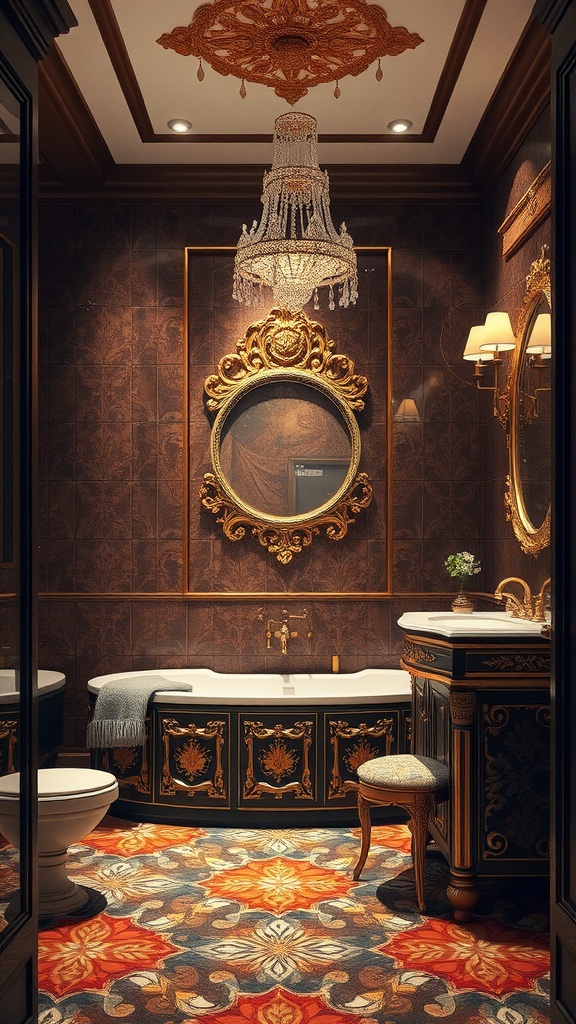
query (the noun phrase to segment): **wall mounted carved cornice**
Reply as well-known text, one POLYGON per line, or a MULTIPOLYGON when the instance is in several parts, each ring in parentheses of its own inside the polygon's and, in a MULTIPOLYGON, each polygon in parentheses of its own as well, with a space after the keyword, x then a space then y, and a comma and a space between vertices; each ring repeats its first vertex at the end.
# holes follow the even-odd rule
MULTIPOLYGON (((349 75, 357 76, 382 56, 396 56, 423 43, 422 37, 402 27, 391 27, 382 8, 365 0, 231 0, 217 0, 197 8, 189 26, 179 26, 156 41, 166 49, 172 49, 181 55, 199 57, 198 78, 203 79, 202 59, 221 75, 231 75, 242 80, 240 96, 246 96, 244 80, 273 88, 276 94, 292 105, 307 94, 309 88, 322 83, 336 82, 349 75)), ((383 78, 379 63, 376 75, 378 82, 383 78)), ((336 83, 335 96, 339 98, 340 90, 336 83)))

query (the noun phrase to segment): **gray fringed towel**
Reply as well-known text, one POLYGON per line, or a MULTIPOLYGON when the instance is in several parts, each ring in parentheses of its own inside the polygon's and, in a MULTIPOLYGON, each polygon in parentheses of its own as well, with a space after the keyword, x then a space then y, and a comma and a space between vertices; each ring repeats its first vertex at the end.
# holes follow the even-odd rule
POLYGON ((89 748, 101 748, 130 747, 144 744, 146 737, 146 729, 145 725, 149 699, 158 691, 193 691, 192 683, 172 681, 156 675, 152 676, 137 676, 127 680, 118 680, 104 684, 100 689, 96 701, 93 718, 87 728, 87 744, 89 748))

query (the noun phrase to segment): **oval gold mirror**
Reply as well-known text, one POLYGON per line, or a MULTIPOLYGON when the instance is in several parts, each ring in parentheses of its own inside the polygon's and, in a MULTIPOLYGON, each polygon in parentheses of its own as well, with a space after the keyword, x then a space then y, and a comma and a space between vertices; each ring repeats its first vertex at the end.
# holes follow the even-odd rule
POLYGON ((216 373, 205 381, 208 408, 216 413, 211 435, 211 457, 213 472, 205 474, 200 493, 202 505, 217 516, 228 539, 241 540, 248 528, 284 565, 325 527, 330 540, 341 540, 358 512, 370 504, 373 491, 365 473, 358 473, 361 449, 360 432, 354 413, 362 409, 368 385, 366 378, 354 373, 354 365, 348 357, 338 353, 321 324, 309 320, 305 314, 274 309, 265 320, 252 324, 237 346, 237 353, 223 357, 216 373))
POLYGON ((511 370, 510 387, 509 472, 505 498, 508 518, 523 551, 536 556, 550 544, 551 502, 551 309, 550 264, 543 251, 541 257, 533 263, 527 278, 524 302, 518 321, 516 356, 511 370))

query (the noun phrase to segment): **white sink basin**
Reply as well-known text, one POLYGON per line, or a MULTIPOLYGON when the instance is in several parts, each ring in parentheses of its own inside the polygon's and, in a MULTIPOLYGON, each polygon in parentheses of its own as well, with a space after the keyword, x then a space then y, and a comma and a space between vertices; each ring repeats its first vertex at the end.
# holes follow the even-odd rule
POLYGON ((488 637, 503 636, 540 636, 544 623, 514 618, 507 612, 485 612, 460 613, 444 612, 406 612, 399 618, 398 623, 402 628, 429 632, 448 637, 464 636, 484 636, 488 637))

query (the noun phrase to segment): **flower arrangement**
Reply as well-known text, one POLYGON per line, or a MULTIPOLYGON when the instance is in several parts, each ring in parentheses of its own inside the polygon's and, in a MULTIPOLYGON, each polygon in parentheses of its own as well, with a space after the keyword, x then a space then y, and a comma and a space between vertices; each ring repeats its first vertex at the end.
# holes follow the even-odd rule
POLYGON ((467 551, 462 551, 449 555, 445 560, 444 565, 450 577, 458 579, 459 583, 459 592, 463 591, 465 579, 481 572, 481 566, 480 561, 476 559, 474 555, 467 551))

